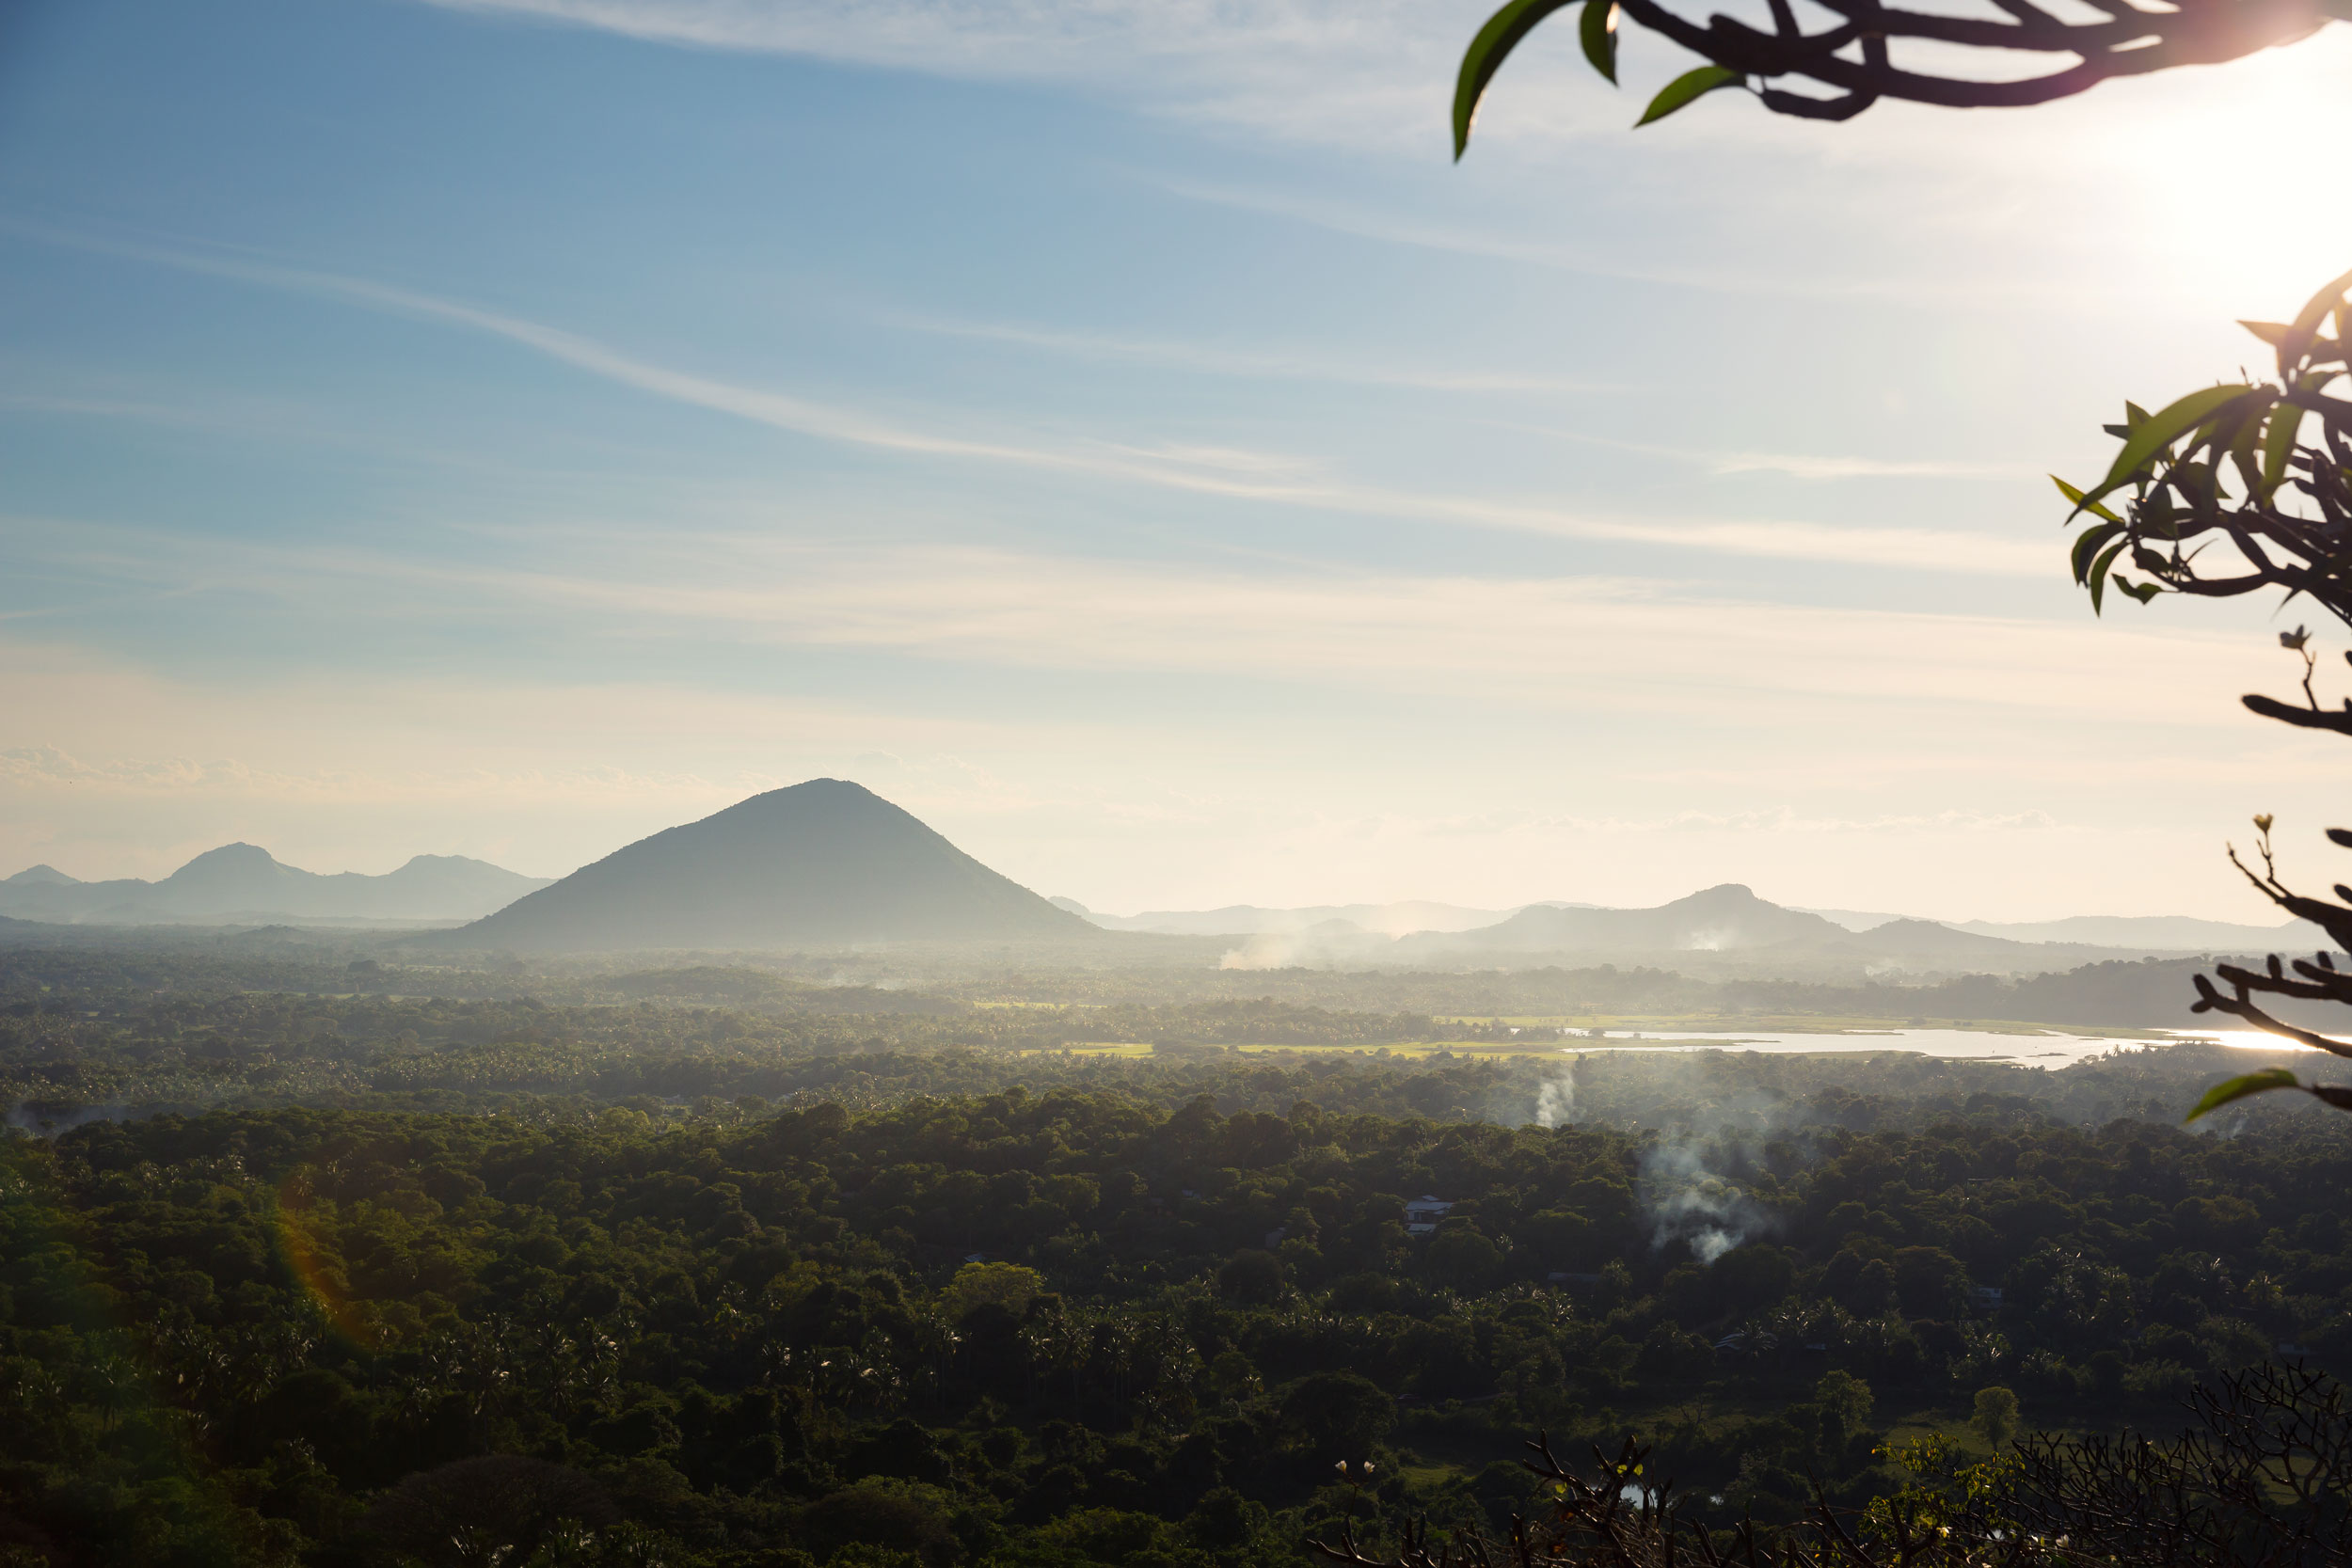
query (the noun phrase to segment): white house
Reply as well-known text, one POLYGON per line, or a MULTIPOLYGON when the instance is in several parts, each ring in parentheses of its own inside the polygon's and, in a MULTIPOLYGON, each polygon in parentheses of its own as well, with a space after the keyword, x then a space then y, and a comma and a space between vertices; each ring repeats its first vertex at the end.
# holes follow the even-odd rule
POLYGON ((1422 1235, 1433 1233, 1438 1223, 1454 1206, 1454 1202, 1424 1194, 1421 1198, 1409 1201, 1405 1205, 1404 1217, 1408 1234, 1422 1235))

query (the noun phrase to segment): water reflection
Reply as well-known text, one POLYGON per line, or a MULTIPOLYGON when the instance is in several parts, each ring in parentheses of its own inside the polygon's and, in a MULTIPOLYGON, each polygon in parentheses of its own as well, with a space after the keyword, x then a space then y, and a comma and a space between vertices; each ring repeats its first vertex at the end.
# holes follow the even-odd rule
POLYGON ((2253 1031, 2150 1031, 2134 1036, 2087 1035, 2059 1030, 1991 1031, 1944 1028, 1904 1028, 1884 1030, 1833 1032, 1718 1031, 1613 1031, 1577 1038, 1562 1049, 1573 1053, 1599 1050, 1619 1051, 1681 1052, 1731 1049, 1774 1053, 1905 1052, 1944 1058, 2013 1061, 2038 1066, 2066 1066, 2106 1053, 2198 1041, 2245 1049, 2308 1050, 2282 1037, 2253 1031))

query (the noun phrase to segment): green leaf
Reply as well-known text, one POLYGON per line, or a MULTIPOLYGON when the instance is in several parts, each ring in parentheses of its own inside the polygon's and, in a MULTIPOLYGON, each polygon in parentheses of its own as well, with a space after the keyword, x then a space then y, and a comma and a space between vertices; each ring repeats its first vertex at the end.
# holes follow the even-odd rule
POLYGON ((2243 398, 2265 395, 2243 384, 2211 387, 2180 398, 2158 413, 2138 419, 2105 480, 2075 507, 2078 513, 2125 483, 2151 458, 2184 435, 2195 429, 2243 398))
POLYGON ((2088 586, 2091 571, 2091 562, 2094 552, 2122 531, 2121 523, 2103 523, 2087 530, 2075 541, 2070 552, 2071 563, 2077 585, 2088 586))
POLYGON ((2095 616, 2101 613, 2104 586, 2110 574, 2108 569, 2125 547, 2124 542, 2119 541, 2105 551, 2092 567, 2088 584, 2095 616))
POLYGON ((2265 388, 2244 405, 2233 407, 2227 416, 2215 421, 2217 426, 2234 420, 2235 428, 2229 440, 2229 451, 2249 495, 2262 493, 2262 474, 2255 458, 2256 448, 2261 436, 2262 419, 2275 400, 2275 395, 2265 388))
POLYGON ((1743 74, 1722 67, 1709 65, 1692 70, 1676 78, 1658 93, 1636 124, 1636 128, 1647 125, 1677 111, 1707 93, 1724 87, 1745 84, 1743 74))
POLYGON ((1617 82, 1616 69, 1618 6, 1615 0, 1588 0, 1580 22, 1580 38, 1584 55, 1597 72, 1613 85, 1617 82))
POLYGON ((1509 54, 1540 22, 1575 0, 1509 0, 1478 32, 1466 52, 1459 71, 1452 118, 1455 161, 1465 153, 1474 116, 1485 90, 1509 54))
POLYGON ((2191 1122, 2225 1105, 2252 1095, 2277 1089, 2301 1087, 2292 1070, 2282 1068, 2271 1068, 2228 1080, 2209 1090, 2185 1118, 2185 1122, 2191 1122))
POLYGON ((2277 345, 2280 374, 2283 378, 2289 374, 2291 367, 2302 358, 2325 320, 2352 287, 2352 273, 2346 273, 2326 285, 2310 299, 2277 345))
POLYGON ((2108 521, 2121 524, 2122 519, 2105 506, 2096 504, 2084 505, 2085 493, 2079 488, 2055 475, 2050 475, 2054 484, 2069 500, 2077 503, 2076 512, 2087 510, 2108 521))
POLYGON ((2302 421, 2304 411, 2296 405, 2282 402, 2272 410, 2263 450, 2263 499, 2265 504, 2283 481, 2302 421))
POLYGON ((2241 320, 2237 324, 2275 349, 2284 339, 2292 329, 2284 324, 2241 320))
POLYGON ((2119 574, 2114 574, 2111 579, 2119 591, 2130 595, 2144 607, 2162 591, 2161 585, 2153 582, 2137 584, 2129 581, 2119 574))

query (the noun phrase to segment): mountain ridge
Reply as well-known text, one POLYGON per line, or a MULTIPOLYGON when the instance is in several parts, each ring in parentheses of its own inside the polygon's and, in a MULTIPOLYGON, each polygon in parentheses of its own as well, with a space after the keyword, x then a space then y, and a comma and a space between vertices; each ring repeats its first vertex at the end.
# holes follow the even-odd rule
POLYGON ((55 924, 177 924, 262 918, 419 921, 469 920, 489 912, 548 883, 470 857, 419 854, 388 874, 316 873, 285 864, 259 847, 239 841, 202 852, 156 882, 135 878, 83 882, 42 863, 0 881, 0 915, 55 924))
POLYGON ((1711 951, 1775 945, 1785 942, 1831 941, 1850 935, 1833 922, 1762 900, 1744 883, 1723 883, 1650 909, 1624 910, 1531 905, 1495 926, 1458 933, 1460 940, 1485 947, 1521 951, 1711 951))
MULTIPOLYGON (((1503 968, 1602 962, 1782 977, 1842 974, 1922 976, 1973 972, 2024 974, 2103 961, 2178 955, 2166 949, 2122 944, 2026 942, 1911 916, 1876 919, 1860 930, 1814 911, 1775 905, 1740 883, 1724 883, 1653 908, 1630 910, 1553 904, 1528 906, 1489 927, 1450 931, 1419 931, 1393 941, 1339 920, 1242 936, 1223 962, 1230 968, 1503 968)), ((2208 945, 2206 951, 2264 952, 2296 934, 2291 927, 2272 933, 2256 927, 2268 941, 2208 945)))
POLYGON ((1869 955, 2016 958, 2026 948, 2046 946, 2094 957, 2314 949, 2329 944, 2326 932, 2301 920, 2267 927, 2172 916, 2084 916, 2028 923, 1940 921, 1888 912, 1774 905, 1740 883, 1725 883, 1646 911, 1552 899, 1489 911, 1429 901, 1286 908, 1236 904, 1205 911, 1157 911, 1124 916, 1104 913, 1064 897, 1053 901, 1108 930, 1259 939, 1269 951, 1288 942, 1309 950, 1344 943, 1406 959, 1418 949, 1657 953, 1748 950, 1760 942, 1721 940, 1739 935, 1739 921, 1771 911, 1775 942, 1811 939, 1830 950, 1869 955), (1407 911, 1440 911, 1446 922, 1411 923, 1407 911), (1673 930, 1673 913, 1691 914, 1688 930, 1673 930), (1789 915, 1818 917, 1822 925, 1785 919, 1789 915))

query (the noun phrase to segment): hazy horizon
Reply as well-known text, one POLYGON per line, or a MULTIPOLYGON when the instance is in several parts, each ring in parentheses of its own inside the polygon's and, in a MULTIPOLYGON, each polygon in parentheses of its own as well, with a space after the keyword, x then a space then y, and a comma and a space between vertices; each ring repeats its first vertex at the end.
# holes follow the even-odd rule
MULTIPOLYGON (((1088 916, 1131 921, 1153 915, 1183 915, 1195 918, 1222 910, 1251 909, 1272 913, 1366 911, 1377 911, 1420 910, 1445 911, 1454 915, 1502 919, 1520 910, 1542 907, 1654 909, 1723 884, 1713 882, 1622 905, 1606 906, 1588 900, 1554 896, 1520 899, 1491 907, 1457 904, 1443 900, 1410 897, 1356 900, 1323 900, 1306 904, 1281 905, 1236 897, 1187 911, 1163 906, 1122 911, 1103 909, 1046 889, 1029 889, 1043 897, 1077 903, 1088 916)), ((2023 926, 2088 919, 2218 920, 2193 911, 2140 911, 2124 912, 2080 909, 2042 921, 1992 922, 1981 917, 1914 908, 1867 911, 1838 908, 1806 908, 1773 897, 1770 889, 1756 891, 1770 902, 1823 915, 1853 930, 1867 930, 1882 919, 1925 919, 1953 926, 2010 924, 2023 926)), ((174 873, 199 860, 230 848, 260 848, 279 864, 317 877, 359 876, 380 879, 421 861, 471 860, 475 857, 449 857, 421 849, 380 873, 294 865, 266 847, 239 842, 214 847, 171 868, 174 873)), ((1471 930, 1478 921, 1449 920, 1427 923, 1385 924, 1369 927, 1374 933, 1399 936, 1414 930, 1471 930)), ((0 882, 30 871, 47 868, 84 883, 116 879, 76 876, 72 870, 43 861, 0 872, 0 882)), ((581 867, 568 867, 560 871, 518 874, 554 881, 581 867)), ((2240 924, 2266 927, 2280 926, 2288 922, 2260 919, 2240 924)), ((153 884, 164 878, 140 879, 153 884)))
POLYGON ((2233 373, 2261 351, 2233 322, 2285 315, 2352 254, 2352 213, 2302 199, 2351 127, 2352 28, 2214 70, 2173 71, 2023 115, 1878 107, 1853 128, 1784 121, 1725 98, 1633 134, 1644 95, 1685 61, 1650 37, 1629 41, 1622 92, 1582 69, 1566 27, 1539 33, 1491 98, 1469 159, 1448 163, 1443 106, 1483 0, 1408 6, 818 6, 811 0, 358 0, 331 8, 91 0, 22 8, 0 29, 0 863, 148 879, 232 840, 307 870, 383 873, 423 852, 556 877, 644 835, 809 776, 857 778, 1024 886, 1110 911, 1432 900, 1490 909, 1559 898, 1639 909, 1733 880, 1783 903, 2011 922, 2126 912, 2274 923, 2220 854, 2271 811, 2289 880, 2327 879, 2341 742, 2252 719, 2237 695, 2292 689, 2272 605, 2115 604, 2096 622, 2065 575, 2063 513, 2045 477, 2102 468, 2118 408, 2233 373), (2254 247, 2229 224, 2183 225, 2173 193, 2209 180, 2299 216, 2254 247), (2211 134, 2228 122, 2266 127, 2258 160, 2211 134))

